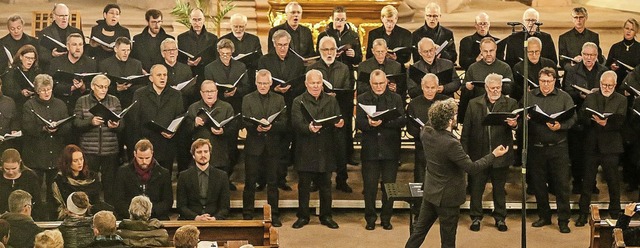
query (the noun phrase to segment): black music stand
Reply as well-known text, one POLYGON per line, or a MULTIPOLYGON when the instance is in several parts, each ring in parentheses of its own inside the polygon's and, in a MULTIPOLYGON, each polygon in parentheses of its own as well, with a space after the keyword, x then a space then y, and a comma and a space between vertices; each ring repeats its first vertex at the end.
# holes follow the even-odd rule
POLYGON ((410 227, 410 234, 413 227, 413 207, 416 201, 422 200, 422 190, 416 190, 416 189, 421 189, 423 183, 412 183, 410 188, 409 183, 387 183, 383 185, 387 196, 387 199, 393 203, 393 201, 404 201, 410 204, 410 209, 409 215, 410 219, 409 221, 410 227), (412 187, 414 187, 413 193, 411 188, 412 187))

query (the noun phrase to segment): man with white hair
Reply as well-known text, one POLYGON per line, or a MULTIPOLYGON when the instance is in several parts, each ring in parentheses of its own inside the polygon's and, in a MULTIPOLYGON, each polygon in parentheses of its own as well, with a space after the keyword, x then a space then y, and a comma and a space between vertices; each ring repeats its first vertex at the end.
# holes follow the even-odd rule
POLYGON ((586 224, 588 219, 591 200, 592 191, 598 171, 598 165, 601 165, 604 172, 604 177, 608 186, 609 194, 609 212, 612 218, 617 219, 620 213, 620 175, 618 171, 618 165, 620 154, 624 151, 621 130, 626 117, 627 99, 621 94, 614 91, 617 83, 617 74, 613 71, 605 71, 600 78, 599 91, 587 95, 581 109, 580 116, 585 126, 584 157, 585 155, 584 175, 581 194, 579 203, 580 209, 580 216, 576 222, 576 226, 582 226, 586 224), (594 112, 603 113, 612 113, 612 115, 603 117, 594 112))
MULTIPOLYGON (((474 34, 464 37, 460 42, 459 60, 458 61, 461 67, 465 70, 472 64, 481 60, 482 58, 479 48, 480 40, 486 37, 492 37, 495 41, 499 41, 500 39, 496 37, 491 35, 489 31, 491 23, 489 16, 483 12, 478 14, 475 18, 474 26, 476 30, 474 34)), ((503 49, 498 49, 497 58, 503 58, 503 49)))
MULTIPOLYGON (((547 67, 556 68, 555 63, 551 60, 541 56, 542 42, 538 37, 531 37, 527 39, 528 43, 527 51, 528 71, 528 79, 534 83, 538 81, 538 74, 534 72, 539 72, 542 68, 547 67)), ((524 87, 525 87, 524 78, 524 61, 517 62, 512 69, 514 76, 514 82, 512 85, 512 90, 510 94, 510 97, 518 101, 522 99, 524 87)), ((536 87, 527 82, 526 87, 536 87)), ((560 87, 558 82, 557 87, 560 87)))
POLYGON ((38 39, 41 45, 46 52, 39 54, 40 56, 39 62, 45 62, 46 65, 53 58, 68 54, 66 50, 60 50, 47 38, 43 35, 46 35, 62 43, 65 43, 67 38, 70 34, 77 33, 81 35, 81 37, 85 37, 82 30, 70 25, 70 19, 71 15, 68 7, 62 3, 55 4, 51 13, 53 21, 50 25, 44 28, 38 35, 38 39))
POLYGON ((315 183, 319 189, 320 209, 320 223, 332 229, 340 228, 332 218, 331 174, 336 169, 337 155, 335 145, 338 142, 336 132, 343 127, 345 122, 341 116, 339 105, 336 99, 323 92, 323 74, 318 70, 312 69, 306 73, 305 85, 307 90, 302 94, 294 99, 292 109, 292 126, 296 136, 296 147, 295 166, 299 176, 299 184, 298 188, 299 206, 297 214, 297 220, 292 227, 297 229, 309 224, 310 213, 309 206, 311 182, 315 183), (321 124, 314 121, 315 120, 334 117, 334 121, 321 124), (303 112, 308 110, 308 116, 303 112))
MULTIPOLYGON (((557 65, 558 60, 555 48, 555 44, 550 34, 545 32, 539 31, 539 25, 537 24, 540 20, 540 16, 538 11, 532 8, 528 8, 524 13, 522 22, 527 31, 529 37, 538 37, 542 42, 543 46, 541 52, 542 57, 550 59, 557 65)), ((504 61, 512 68, 524 55, 524 49, 525 31, 513 33, 505 39, 506 44, 505 57, 504 61)))
POLYGON ((388 50, 387 41, 382 38, 377 38, 371 42, 371 47, 368 48, 370 52, 373 56, 360 63, 358 67, 357 94, 361 94, 370 91, 369 79, 369 75, 373 70, 378 69, 382 70, 387 75, 396 75, 401 73, 403 68, 401 64, 388 56, 388 50))
MULTIPOLYGON (((417 69, 425 73, 431 73, 448 78, 450 77, 450 81, 446 82, 441 82, 437 89, 439 93, 453 97, 453 94, 459 90, 461 84, 459 77, 454 67, 454 63, 450 60, 442 58, 438 58, 435 52, 437 46, 432 39, 424 37, 419 41, 417 46, 420 57, 418 62, 415 57, 413 66, 409 68, 409 76, 412 72, 411 70, 417 69)), ((409 78, 407 81, 408 92, 411 98, 422 95, 422 88, 413 79, 409 78)))
MULTIPOLYGON (((354 65, 355 66, 362 62, 362 51, 357 30, 352 30, 351 27, 347 21, 347 17, 346 8, 342 6, 336 6, 333 10, 333 21, 326 26, 325 31, 319 34, 317 45, 317 52, 320 53, 320 40, 326 36, 330 36, 334 38, 337 44, 337 48, 344 47, 337 52, 336 59, 349 67, 349 71, 351 72, 355 71, 354 65)), ((353 73, 350 73, 351 77, 353 81, 353 73)))
MULTIPOLYGON (((263 55, 259 37, 253 34, 246 32, 247 21, 247 17, 239 13, 231 15, 229 23, 231 30, 232 31, 220 37, 220 39, 228 39, 233 42, 235 49, 232 54, 234 57, 240 54, 246 54, 256 52, 255 59, 249 60, 243 60, 243 62, 247 68, 247 82, 255 82, 255 76, 258 66, 259 57, 263 55)), ((255 86, 251 84, 251 88, 248 92, 256 90, 255 86)))
POLYGON ((300 25, 303 11, 301 6, 298 2, 292 1, 287 4, 285 8, 285 13, 287 20, 286 22, 270 29, 268 37, 268 49, 270 53, 276 50, 275 44, 272 39, 275 32, 279 30, 285 30, 291 35, 291 41, 290 48, 302 57, 307 58, 315 55, 316 53, 314 50, 312 34, 310 29, 304 26, 300 25))
MULTIPOLYGON (((424 37, 431 38, 438 46, 443 45, 444 41, 449 43, 443 48, 440 54, 441 58, 447 59, 455 63, 457 58, 457 55, 455 47, 453 32, 449 29, 441 25, 440 26, 441 11, 440 6, 434 2, 430 2, 425 7, 424 13, 425 15, 425 24, 412 33, 412 45, 417 47, 419 41, 424 37)), ((417 51, 413 51, 413 60, 418 61, 421 56, 417 51)))
MULTIPOLYGON (((471 100, 466 110, 465 119, 460 141, 466 153, 474 160, 481 158, 491 152, 491 147, 502 145, 513 147, 512 131, 517 127, 517 117, 505 119, 503 124, 484 126, 483 121, 490 112, 511 112, 519 107, 517 101, 502 94, 502 75, 491 73, 485 77, 485 94, 471 100)), ((479 231, 483 215, 482 200, 486 182, 490 179, 492 184, 494 208, 493 215, 497 229, 502 232, 507 231, 506 218, 506 198, 505 185, 508 173, 509 167, 513 162, 513 153, 510 149, 502 158, 494 160, 489 168, 484 169, 475 174, 470 174, 470 189, 471 201, 470 214, 472 221, 470 228, 473 231, 479 231)))
POLYGON ((324 80, 328 81, 336 90, 326 89, 324 90, 332 92, 328 94, 335 96, 338 102, 345 124, 348 128, 338 130, 339 134, 337 146, 338 150, 336 185, 336 189, 349 193, 353 191, 346 181, 348 177, 346 165, 350 156, 347 152, 348 146, 352 148, 353 144, 352 132, 351 132, 353 112, 353 90, 337 90, 338 89, 354 89, 353 83, 350 79, 350 71, 348 65, 336 60, 337 52, 337 45, 335 39, 330 36, 325 36, 320 39, 318 47, 321 55, 321 60, 307 67, 307 71, 315 69, 321 72, 324 80))

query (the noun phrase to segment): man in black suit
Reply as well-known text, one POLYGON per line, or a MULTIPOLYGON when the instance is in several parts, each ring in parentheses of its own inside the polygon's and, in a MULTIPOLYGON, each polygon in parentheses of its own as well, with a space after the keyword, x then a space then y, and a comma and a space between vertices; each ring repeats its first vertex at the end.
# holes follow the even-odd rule
POLYGON ((285 23, 274 27, 269 30, 268 41, 268 52, 272 53, 276 50, 275 43, 273 39, 274 33, 279 30, 285 30, 290 34, 291 38, 290 48, 299 55, 305 58, 312 57, 317 53, 314 51, 313 40, 311 30, 307 27, 300 25, 300 23, 303 11, 301 6, 298 2, 292 1, 287 4, 285 8, 285 12, 287 20, 285 23))
POLYGON ((381 9, 381 19, 383 26, 370 31, 368 36, 366 58, 368 59, 374 56, 373 50, 373 42, 377 39, 381 38, 385 40, 388 49, 393 49, 403 47, 403 49, 392 53, 387 53, 387 58, 394 60, 403 65, 411 59, 411 32, 406 29, 396 25, 398 20, 398 12, 396 8, 391 5, 387 5, 381 9))
POLYGON ((277 185, 278 165, 279 154, 285 151, 278 150, 284 132, 286 132, 287 122, 286 107, 282 96, 269 90, 272 83, 271 73, 267 70, 263 69, 256 73, 256 80, 255 82, 257 90, 243 97, 242 112, 245 117, 260 120, 266 120, 271 116, 278 113, 277 117, 266 125, 260 124, 247 120, 243 121, 247 131, 244 153, 245 157, 245 185, 243 193, 243 219, 253 219, 253 215, 255 202, 255 194, 256 188, 251 186, 256 184, 257 178, 263 174, 267 185, 267 200, 272 209, 272 225, 278 227, 283 224, 280 222, 278 205, 279 193, 277 185))
POLYGON ((465 187, 464 172, 471 173, 476 173, 483 169, 488 168, 496 157, 504 155, 509 149, 501 145, 497 146, 492 152, 473 162, 464 151, 462 145, 452 133, 453 127, 457 125, 456 115, 457 105, 453 99, 435 102, 429 110, 430 125, 424 127, 421 133, 421 138, 427 158, 427 172, 425 176, 422 206, 420 212, 418 220, 414 223, 412 232, 405 246, 407 248, 420 248, 429 230, 438 218, 440 225, 441 247, 455 247, 455 240, 461 204, 465 202, 465 187))
POLYGON ((309 224, 310 215, 309 206, 311 182, 315 183, 319 189, 320 197, 320 223, 334 229, 340 228, 332 218, 331 203, 331 176, 336 167, 336 157, 337 129, 344 127, 344 121, 340 115, 339 104, 335 98, 323 92, 322 72, 315 70, 310 70, 306 75, 305 83, 307 91, 294 99, 294 103, 291 109, 292 123, 293 130, 296 135, 296 161, 295 166, 299 176, 299 206, 297 216, 297 220, 293 225, 294 230, 309 224), (321 119, 334 117, 334 121, 322 124, 316 123, 313 119, 321 119))
MULTIPOLYGON (((417 48, 419 43, 422 38, 430 38, 440 47, 446 40, 448 43, 442 50, 440 54, 440 58, 449 60, 455 64, 457 57, 454 40, 453 32, 449 29, 441 25, 439 21, 442 15, 440 6, 434 2, 430 2, 425 7, 425 24, 412 33, 412 45, 417 48)), ((421 57, 417 50, 412 50, 413 54, 413 60, 418 61, 421 57)))
MULTIPOLYGON (((387 75, 396 75, 402 73, 403 66, 399 63, 388 56, 388 51, 387 42, 382 37, 374 40, 371 44, 373 47, 368 49, 373 56, 358 64, 357 95, 370 91, 369 76, 365 76, 373 71, 373 70, 378 69, 382 70, 387 75)), ((389 87, 393 89, 397 88, 395 83, 389 82, 389 87)))
POLYGON ((606 62, 601 49, 599 46, 599 34, 585 27, 588 19, 588 13, 586 8, 582 7, 577 7, 572 9, 572 17, 574 28, 564 33, 559 36, 558 47, 560 57, 563 55, 572 59, 560 58, 560 67, 564 69, 568 66, 572 66, 578 63, 582 62, 581 49, 582 45, 587 42, 594 42, 598 47, 598 54, 599 52, 598 61, 602 63, 606 62))
MULTIPOLYGON (((118 77, 126 77, 130 76, 143 75, 142 65, 140 61, 131 57, 130 58, 132 42, 127 37, 120 37, 116 39, 114 48, 115 56, 104 59, 98 65, 98 71, 105 73, 108 75, 118 77)), ((128 107, 132 102, 133 93, 138 89, 142 87, 148 83, 145 76, 144 78, 138 79, 134 84, 130 81, 120 81, 112 80, 112 84, 110 86, 109 93, 117 97, 124 108, 128 107)))
MULTIPOLYGON (((262 50, 259 37, 254 34, 244 32, 247 25, 247 17, 240 13, 232 14, 229 19, 231 32, 219 38, 222 39, 230 39, 234 44, 233 56, 235 57, 241 54, 246 54, 254 52, 258 55, 252 59, 246 58, 243 62, 247 68, 247 81, 251 83, 255 81, 255 73, 257 70, 259 58, 262 56, 262 50)), ((256 90, 252 84, 251 86, 251 90, 247 91, 250 92, 256 90)))
POLYGON ((177 40, 181 51, 178 56, 178 61, 187 65, 191 68, 192 76, 198 75, 200 83, 203 79, 205 66, 215 60, 217 55, 215 52, 215 47, 218 42, 218 37, 214 34, 206 30, 205 24, 205 17, 203 11, 198 8, 194 8, 190 14, 190 22, 191 26, 190 30, 184 32, 177 36, 177 40), (195 57, 191 58, 185 52, 195 57))
POLYGON ((44 36, 44 34, 62 43, 64 43, 70 34, 77 33, 83 37, 83 45, 84 43, 84 33, 79 29, 70 25, 70 14, 69 9, 65 4, 59 3, 54 5, 52 12, 53 22, 42 30, 38 36, 40 44, 46 52, 41 53, 39 62, 44 62, 45 70, 51 59, 67 54, 67 51, 59 51, 57 47, 44 36))
MULTIPOLYGON (((543 46, 541 52, 541 56, 552 60, 556 65, 558 61, 554 42, 551 35, 545 32, 539 31, 539 27, 536 23, 541 19, 538 11, 532 8, 528 8, 523 14, 523 18, 522 22, 529 33, 529 37, 538 37, 542 42, 543 46)), ((524 49, 525 31, 524 31, 514 33, 507 37, 503 42, 506 42, 505 47, 505 57, 504 61, 512 68, 524 55, 524 49)))
MULTIPOLYGON (((441 58, 436 54, 437 46, 431 38, 424 37, 417 44, 419 55, 419 59, 414 57, 414 64, 409 69, 409 75, 411 75, 413 68, 417 69, 425 73, 442 74, 447 73, 451 78, 451 80, 447 82, 439 82, 438 89, 438 93, 453 97, 454 93, 458 91, 461 85, 460 79, 454 67, 455 66, 453 62, 447 59, 441 58)), ((408 89, 408 93, 411 98, 414 98, 423 94, 420 82, 416 82, 412 79, 408 77, 406 89, 408 89)))
POLYGON ((180 214, 180 219, 186 220, 207 221, 223 220, 228 216, 230 205, 229 181, 225 172, 214 167, 209 164, 211 153, 211 145, 209 141, 205 139, 198 139, 191 145, 191 152, 196 165, 180 173, 177 185, 177 207, 180 214))
POLYGON ((587 95, 580 111, 580 118, 585 126, 585 133, 584 152, 585 156, 584 175, 580 200, 579 202, 580 210, 580 216, 576 222, 576 226, 583 226, 587 223, 592 192, 598 170, 598 165, 601 165, 604 172, 604 177, 609 189, 609 212, 612 218, 617 218, 620 211, 620 175, 618 171, 618 165, 620 154, 624 151, 621 130, 626 117, 627 99, 622 94, 615 92, 615 87, 617 83, 617 74, 613 71, 605 71, 600 78, 600 90, 591 94, 587 95), (612 113, 612 115, 603 118, 586 109, 594 110, 600 113, 612 113))
MULTIPOLYGON (((483 59, 482 55, 480 55, 480 50, 479 48, 481 40, 486 37, 492 37, 495 41, 499 41, 500 39, 496 37, 491 35, 489 32, 491 24, 489 17, 485 12, 478 14, 475 18, 475 24, 474 24, 476 31, 474 34, 464 37, 460 42, 459 60, 458 61, 461 67, 466 71, 470 65, 483 59)), ((503 49, 498 49, 497 58, 503 58, 503 49)))
MULTIPOLYGON (((11 56, 15 56, 18 50, 23 46, 28 44, 34 46, 39 52, 42 50, 38 44, 38 40, 36 38, 24 33, 24 21, 21 16, 17 15, 11 15, 7 20, 7 28, 9 32, 6 36, 0 38, 0 45, 4 46, 9 52, 10 52, 11 56)), ((0 72, 6 71, 9 60, 8 56, 0 56, 0 72)))
POLYGON ((156 9, 149 9, 145 14, 145 19, 148 25, 143 30, 140 34, 135 35, 133 38, 135 45, 132 47, 131 56, 141 61, 144 71, 148 72, 153 65, 162 63, 163 59, 161 53, 160 45, 162 41, 168 38, 174 39, 174 37, 166 33, 162 26, 163 20, 163 16, 162 12, 156 9))
POLYGON ((141 195, 147 196, 153 204, 151 211, 151 217, 163 220, 169 220, 169 216, 173 201, 173 195, 171 178, 168 170, 164 168, 153 158, 154 152, 153 144, 148 139, 142 139, 135 144, 134 151, 134 158, 130 164, 125 164, 118 169, 116 180, 115 189, 116 194, 114 206, 117 214, 120 219, 128 218, 129 214, 128 211, 131 200, 136 196, 141 195))

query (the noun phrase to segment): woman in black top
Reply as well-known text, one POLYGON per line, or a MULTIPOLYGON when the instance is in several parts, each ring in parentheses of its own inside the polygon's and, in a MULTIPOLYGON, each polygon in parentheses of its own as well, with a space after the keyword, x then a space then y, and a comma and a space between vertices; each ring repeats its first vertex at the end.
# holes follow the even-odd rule
POLYGON ((10 69, 7 74, 3 92, 14 100, 17 106, 21 108, 27 100, 31 98, 35 94, 34 83, 35 76, 39 74, 41 71, 38 65, 39 59, 37 49, 31 45, 23 45, 17 52, 13 59, 14 61, 10 69))
POLYGON ((19 152, 15 149, 10 148, 5 150, 2 154, 1 160, 2 164, 2 177, 0 177, 0 213, 8 212, 8 199, 11 192, 19 189, 27 192, 32 195, 34 204, 33 206, 34 210, 33 212, 35 220, 43 220, 43 216, 40 214, 45 212, 40 210, 43 205, 40 196, 40 184, 34 183, 39 181, 37 175, 23 163, 19 152))
POLYGON ((624 22, 623 31, 623 40, 611 46, 605 66, 616 72, 618 76, 616 89, 620 86, 628 71, 630 71, 640 63, 640 43, 634 39, 640 27, 639 22, 633 18, 629 18, 624 22), (627 68, 628 65, 631 68, 627 68))
POLYGON ((106 5, 103 11, 104 20, 97 20, 97 25, 93 27, 91 31, 90 46, 88 53, 90 57, 93 57, 97 63, 106 58, 113 56, 115 40, 120 37, 131 38, 129 30, 119 24, 119 20, 121 11, 119 5, 112 3, 106 5))

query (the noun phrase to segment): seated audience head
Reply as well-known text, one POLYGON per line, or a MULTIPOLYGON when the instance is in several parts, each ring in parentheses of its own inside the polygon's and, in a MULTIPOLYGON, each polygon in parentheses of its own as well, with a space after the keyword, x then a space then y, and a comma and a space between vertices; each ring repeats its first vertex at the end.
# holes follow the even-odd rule
POLYGON ((167 83, 168 75, 168 71, 166 67, 164 65, 160 64, 156 64, 151 67, 150 72, 149 79, 152 83, 152 87, 157 91, 161 91, 166 87, 167 83))
POLYGON ((174 244, 176 248, 194 248, 198 246, 200 232, 196 226, 190 225, 184 225, 177 229, 175 233, 173 238, 174 244))
POLYGON ((73 33, 69 35, 68 35, 66 40, 66 44, 68 51, 68 56, 69 60, 74 62, 81 58, 84 52, 84 38, 81 34, 77 33, 73 33))
POLYGON ((23 190, 14 190, 9 196, 8 200, 9 208, 9 212, 14 213, 22 214, 24 215, 31 216, 33 202, 32 204, 32 196, 27 192, 23 190))
POLYGON ((542 44, 541 40, 537 37, 531 37, 527 39, 528 43, 527 50, 527 56, 530 62, 537 65, 540 60, 542 45, 542 44))
POLYGON ((434 61, 436 56, 435 51, 436 53, 436 45, 432 39, 425 37, 418 42, 418 47, 419 51, 418 51, 422 59, 429 64, 432 64, 434 61))
POLYGON ((538 77, 539 75, 539 80, 540 92, 545 96, 549 94, 554 91, 555 87, 556 79, 556 72, 553 68, 549 67, 543 67, 539 72, 538 77))
POLYGON ((332 37, 327 35, 322 38, 319 42, 319 48, 321 57, 324 62, 328 65, 332 65, 335 61, 337 50, 337 45, 335 39, 332 37))
POLYGON ((71 193, 67 198, 66 201, 67 214, 75 216, 85 216, 88 210, 91 206, 88 196, 85 192, 79 191, 71 193))
POLYGON ((140 139, 135 145, 134 150, 135 166, 145 171, 150 168, 153 162, 153 144, 147 139, 140 139))
POLYGON ((37 94, 39 99, 42 100, 46 101, 50 100, 52 96, 53 80, 51 76, 46 74, 40 74, 35 77, 34 82, 34 88, 37 94))
POLYGON ((34 248, 63 248, 64 246, 64 241, 61 232, 57 229, 54 229, 50 230, 46 230, 37 234, 35 237, 34 248))
POLYGON ((265 95, 268 93, 273 82, 271 72, 265 69, 262 69, 256 72, 256 87, 260 95, 265 95))
POLYGON ((640 28, 640 25, 637 20, 633 18, 628 18, 624 23, 623 27, 624 35, 624 39, 627 40, 633 40, 635 37, 637 33, 640 28))
POLYGON ((429 100, 433 100, 437 94, 439 84, 439 80, 437 76, 435 74, 431 73, 427 73, 421 80, 421 86, 423 93, 424 97, 429 100))
POLYGON ((61 174, 66 177, 79 177, 77 176, 86 177, 89 175, 89 169, 83 154, 81 148, 75 145, 71 144, 66 146, 65 146, 59 158, 58 164, 58 168, 61 174))
POLYGON ((190 21, 191 28, 199 35, 202 31, 204 26, 205 18, 203 11, 199 8, 193 8, 195 9, 191 10, 190 17, 189 21, 190 21))
POLYGON ((322 73, 319 70, 313 69, 307 72, 305 76, 305 85, 308 92, 310 94, 315 98, 319 98, 323 91, 323 77, 322 73))
POLYGON ((230 26, 232 30, 233 34, 236 38, 240 39, 243 37, 248 20, 247 21, 247 16, 244 15, 239 13, 234 13, 230 18, 230 26))
POLYGON ((487 14, 483 12, 478 14, 475 18, 475 24, 476 31, 479 35, 484 36, 488 35, 490 27, 490 20, 488 14, 487 14))
POLYGON ((204 80, 202 84, 201 85, 200 93, 203 100, 205 104, 209 106, 213 106, 217 100, 218 96, 217 94, 218 92, 217 86, 213 80, 204 80))
POLYGON ((221 61, 224 65, 229 66, 232 56, 233 52, 235 51, 235 47, 232 41, 228 39, 224 38, 226 39, 221 39, 217 44, 217 51, 219 55, 221 61))
POLYGON ((608 70, 603 73, 600 78, 600 92, 601 92, 603 96, 607 97, 611 96, 614 92, 616 87, 617 81, 617 75, 614 71, 610 70, 608 70))
POLYGON ((398 12, 396 8, 391 5, 387 5, 381 9, 381 19, 383 25, 384 25, 386 33, 391 33, 395 26, 398 20, 398 12))
POLYGON ((24 28, 23 30, 24 25, 24 21, 21 16, 16 14, 17 15, 11 15, 7 20, 7 27, 12 39, 16 40, 20 40, 22 37, 24 33, 24 28))
POLYGON ((20 153, 16 149, 10 148, 3 151, 1 159, 2 161, 2 170, 4 178, 9 179, 16 179, 20 177, 23 171, 31 169, 25 166, 21 159, 20 153))
POLYGON ((379 64, 383 64, 386 58, 388 51, 387 41, 382 38, 378 38, 373 41, 372 46, 372 50, 371 50, 375 59, 378 63, 379 64))
POLYGON ((441 10, 440 6, 436 3, 435 2, 431 2, 426 5, 424 10, 425 14, 425 23, 426 23, 428 27, 433 29, 437 27, 439 23, 439 19, 441 16, 441 10))
POLYGON ((98 101, 99 101, 103 100, 106 96, 108 92, 111 81, 106 75, 100 74, 94 77, 91 82, 91 90, 98 101))
POLYGON ((139 195, 132 198, 129 208, 130 219, 135 220, 148 221, 151 216, 153 204, 147 196, 139 195))
POLYGON ((291 35, 285 30, 277 30, 273 35, 272 40, 274 45, 276 49, 276 53, 282 61, 287 56, 289 49, 291 39, 291 35))
POLYGON ((431 107, 428 112, 429 121, 429 125, 434 129, 440 131, 447 130, 457 123, 456 118, 458 110, 458 107, 456 103, 453 98, 448 98, 450 99, 440 101, 436 101, 431 107))
POLYGON ((57 3, 56 5, 55 3, 52 11, 53 19, 55 24, 62 29, 66 29, 68 27, 70 14, 69 9, 65 4, 61 3, 57 3))
POLYGON ((13 58, 14 59, 13 66, 21 69, 25 71, 33 68, 37 68, 38 64, 38 53, 36 48, 32 45, 26 44, 19 49, 16 53, 13 58))
POLYGON ((211 153, 211 147, 212 149, 211 142, 207 139, 199 138, 193 142, 190 150, 193 157, 196 165, 199 167, 205 167, 209 166, 210 157, 211 153))
POLYGON ((296 29, 298 26, 302 17, 302 15, 303 11, 301 6, 298 2, 292 1, 287 4, 285 8, 285 13, 287 20, 288 25, 293 28, 296 29))
POLYGON ((586 68, 590 70, 594 67, 597 62, 598 52, 598 48, 596 44, 592 42, 585 42, 582 47, 581 54, 583 59, 583 63, 586 68))
POLYGON ((486 37, 480 40, 480 52, 482 56, 482 60, 487 64, 490 65, 495 62, 497 55, 496 57, 497 49, 497 45, 494 39, 490 37, 486 37))
POLYGON ((156 9, 149 9, 145 14, 145 20, 147 21, 148 33, 155 37, 156 35, 160 33, 161 28, 163 21, 163 15, 161 11, 156 9))
POLYGON ((384 71, 380 70, 381 69, 377 69, 373 71, 372 71, 370 75, 370 86, 374 94, 379 95, 381 95, 386 91, 388 83, 388 80, 384 71))
POLYGON ((120 6, 117 4, 113 3, 109 3, 104 7, 103 12, 103 16, 105 21, 108 26, 116 26, 119 22, 121 11, 120 6))
POLYGON ((131 42, 129 38, 125 37, 118 37, 115 41, 115 42, 114 50, 116 58, 120 61, 127 61, 131 51, 131 42))
POLYGON ((10 234, 10 225, 6 220, 2 219, 0 219, 0 243, 7 245, 9 240, 10 234))
POLYGON ((93 216, 93 228, 95 236, 107 236, 116 234, 116 219, 114 215, 111 211, 106 211, 102 210, 104 211, 100 211, 93 216))
POLYGON ((175 39, 171 38, 166 38, 160 43, 161 54, 167 64, 173 66, 177 61, 178 51, 178 47, 177 42, 175 39))

